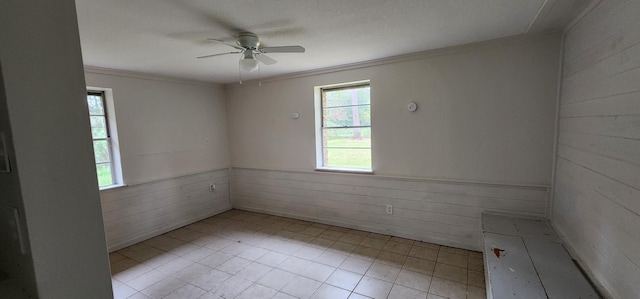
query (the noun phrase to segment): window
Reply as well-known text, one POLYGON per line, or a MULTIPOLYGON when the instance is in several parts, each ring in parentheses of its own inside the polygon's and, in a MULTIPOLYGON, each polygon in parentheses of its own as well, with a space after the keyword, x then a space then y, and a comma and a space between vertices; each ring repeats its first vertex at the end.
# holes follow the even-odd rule
POLYGON ((372 171, 371 152, 371 134, 370 87, 368 81, 345 85, 326 87, 320 87, 315 90, 319 97, 316 102, 318 130, 317 135, 317 167, 321 170, 340 170, 364 172, 372 171))
POLYGON ((88 91, 87 98, 94 152, 98 182, 100 188, 121 184, 119 159, 117 148, 113 146, 112 128, 110 123, 113 118, 108 117, 108 112, 105 91, 88 91))

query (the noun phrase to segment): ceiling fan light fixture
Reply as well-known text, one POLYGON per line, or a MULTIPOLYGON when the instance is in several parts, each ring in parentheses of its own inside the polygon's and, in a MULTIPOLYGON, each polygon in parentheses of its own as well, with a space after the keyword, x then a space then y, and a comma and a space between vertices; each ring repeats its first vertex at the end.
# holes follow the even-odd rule
POLYGON ((259 62, 251 55, 246 55, 239 61, 240 69, 247 72, 252 72, 258 69, 258 66, 259 62))

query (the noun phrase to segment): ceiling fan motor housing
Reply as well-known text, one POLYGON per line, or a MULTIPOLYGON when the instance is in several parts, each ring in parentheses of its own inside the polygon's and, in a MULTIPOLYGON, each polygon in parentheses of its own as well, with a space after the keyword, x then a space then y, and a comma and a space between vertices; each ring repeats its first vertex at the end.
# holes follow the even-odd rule
POLYGON ((241 32, 236 35, 236 41, 238 45, 246 49, 257 50, 260 43, 260 41, 258 37, 255 33, 249 32, 241 32))

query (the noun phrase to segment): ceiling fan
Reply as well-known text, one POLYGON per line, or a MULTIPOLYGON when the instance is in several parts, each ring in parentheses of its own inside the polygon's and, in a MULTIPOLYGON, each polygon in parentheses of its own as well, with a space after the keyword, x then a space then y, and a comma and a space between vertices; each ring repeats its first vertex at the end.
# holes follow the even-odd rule
POLYGON ((251 32, 240 32, 235 36, 236 44, 232 44, 221 40, 209 38, 207 40, 224 44, 234 48, 238 51, 201 56, 196 58, 207 58, 224 55, 233 54, 242 54, 239 64, 240 69, 248 72, 252 72, 258 69, 259 62, 269 65, 275 64, 277 61, 264 54, 267 53, 305 53, 305 48, 299 45, 289 46, 260 47, 260 40, 256 34, 251 32))

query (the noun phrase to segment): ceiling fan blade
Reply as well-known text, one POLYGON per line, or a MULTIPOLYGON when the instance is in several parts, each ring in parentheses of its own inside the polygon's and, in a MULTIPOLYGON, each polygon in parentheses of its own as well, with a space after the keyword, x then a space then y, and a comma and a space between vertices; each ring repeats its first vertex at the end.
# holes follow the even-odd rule
POLYGON ((197 57, 198 59, 202 58, 206 58, 218 56, 230 54, 234 54, 241 53, 243 52, 228 52, 226 53, 221 53, 209 55, 201 56, 197 57))
POLYGON ((277 61, 273 59, 272 58, 260 53, 257 53, 255 56, 256 59, 266 65, 271 65, 277 63, 277 61))
POLYGON ((222 40, 215 39, 211 38, 206 39, 209 41, 212 41, 224 44, 239 50, 244 50, 244 48, 240 47, 240 46, 229 43, 222 40))
POLYGON ((301 46, 277 46, 275 47, 267 47, 261 48, 258 50, 262 53, 303 53, 305 52, 305 48, 301 46))

